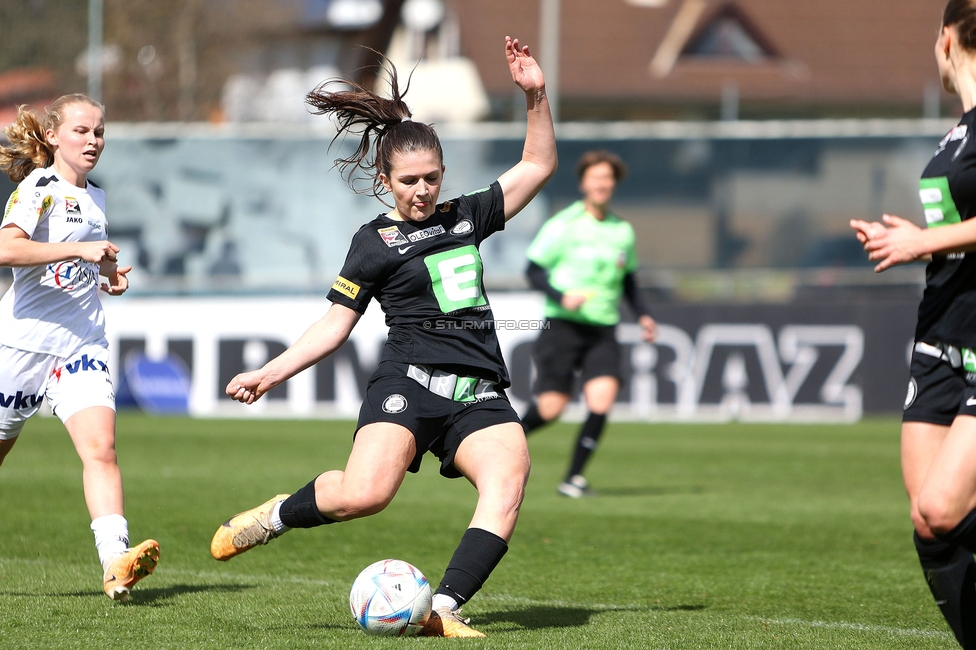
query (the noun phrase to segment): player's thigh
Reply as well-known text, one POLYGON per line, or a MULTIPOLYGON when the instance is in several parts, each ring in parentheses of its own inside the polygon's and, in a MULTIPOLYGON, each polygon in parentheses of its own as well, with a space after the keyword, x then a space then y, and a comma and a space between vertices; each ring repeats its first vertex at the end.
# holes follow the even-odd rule
POLYGON ((949 426, 924 422, 903 422, 901 432, 901 463, 904 482, 907 494, 913 503, 916 499, 937 455, 949 432, 949 426))
POLYGON ((508 493, 520 502, 531 466, 528 448, 522 427, 517 422, 508 422, 487 427, 466 436, 459 445, 454 458, 454 466, 482 493, 495 490, 508 493))
POLYGON ((56 358, 50 355, 35 353, 0 345, 0 440, 11 440, 20 435, 26 421, 39 410, 44 394, 47 380, 56 362, 56 358))
POLYGON ((389 422, 375 422, 361 427, 357 432, 342 478, 342 491, 347 499, 359 499, 377 504, 385 504, 392 500, 416 454, 416 441, 414 435, 404 426, 389 422))
POLYGON ((74 445, 79 456, 83 462, 92 461, 110 463, 116 463, 115 440, 115 411, 107 406, 97 405, 84 408, 72 414, 64 423, 66 429, 74 445))
POLYGON ((919 512, 933 531, 937 533, 948 532, 970 512, 976 508, 976 415, 960 414, 954 421, 932 461, 918 497, 919 512))

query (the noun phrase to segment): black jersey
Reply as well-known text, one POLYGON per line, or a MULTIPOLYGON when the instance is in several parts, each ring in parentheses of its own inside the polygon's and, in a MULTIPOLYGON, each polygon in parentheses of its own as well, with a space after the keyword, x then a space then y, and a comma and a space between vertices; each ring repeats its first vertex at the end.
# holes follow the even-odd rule
MULTIPOLYGON (((962 347, 976 348, 976 253, 934 254, 926 269, 926 285, 919 308, 915 339, 931 342, 939 341, 962 347)), ((920 179, 920 196, 929 228, 959 223, 976 215, 976 108, 963 115, 958 124, 944 137, 920 179)))
POLYGON ((432 215, 422 222, 400 221, 381 215, 362 227, 353 238, 339 277, 328 294, 328 299, 363 314, 372 298, 376 297, 385 315, 389 333, 380 359, 439 366, 459 365, 478 370, 484 377, 508 386, 508 375, 494 329, 493 315, 484 290, 479 246, 484 239, 505 226, 504 199, 500 185, 496 182, 489 187, 438 205, 432 215))

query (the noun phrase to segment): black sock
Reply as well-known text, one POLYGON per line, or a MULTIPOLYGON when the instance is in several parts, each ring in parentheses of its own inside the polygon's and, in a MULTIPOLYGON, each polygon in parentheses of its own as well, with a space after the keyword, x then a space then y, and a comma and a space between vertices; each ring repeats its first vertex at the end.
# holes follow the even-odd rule
POLYGON ((965 649, 976 649, 976 563, 972 553, 961 547, 938 540, 922 540, 916 532, 914 536, 914 541, 926 581, 938 606, 961 646, 965 649))
POLYGON ((548 422, 542 418, 538 411, 538 407, 536 403, 532 403, 530 408, 521 419, 521 421, 525 434, 526 434, 547 424, 548 422))
POLYGON ((957 526, 947 533, 937 535, 938 539, 944 542, 961 547, 967 550, 971 553, 976 553, 976 509, 974 509, 963 518, 957 526))
POLYGON ((282 523, 290 528, 310 528, 327 524, 336 523, 336 520, 328 518, 320 513, 316 504, 315 493, 315 479, 314 479, 285 500, 280 507, 279 514, 282 523))
POLYGON ((466 603, 482 586, 508 549, 507 543, 500 537, 488 531, 477 528, 468 528, 455 551, 435 594, 444 594, 456 600, 459 605, 466 603))
POLYGON ((572 477, 582 473, 585 465, 594 451, 601 436, 607 418, 606 414, 599 414, 591 413, 581 427, 567 477, 567 481, 572 477))

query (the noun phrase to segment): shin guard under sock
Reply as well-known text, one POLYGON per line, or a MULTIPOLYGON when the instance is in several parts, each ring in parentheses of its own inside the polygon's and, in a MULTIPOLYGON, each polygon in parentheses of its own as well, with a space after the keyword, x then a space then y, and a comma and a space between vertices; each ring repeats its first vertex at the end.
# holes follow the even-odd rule
POLYGON ((462 605, 468 601, 482 586, 507 551, 509 546, 502 538, 488 531, 477 528, 469 528, 465 532, 455 552, 435 593, 448 595, 462 605))
POLYGON ((938 540, 925 540, 920 538, 916 532, 914 536, 915 545, 926 581, 937 604, 961 646, 967 650, 976 649, 976 563, 972 553, 961 547, 938 540))
POLYGON ((574 475, 581 475, 586 464, 595 449, 603 431, 607 418, 607 414, 599 414, 591 413, 581 427, 568 473, 566 478, 568 482, 574 475))
POLYGON ((315 479, 314 479, 281 503, 279 514, 282 523, 289 528, 310 528, 337 522, 321 514, 318 509, 315 497, 315 479))
POLYGON ((549 423, 542 418, 539 413, 537 404, 533 403, 532 404, 529 409, 521 419, 521 423, 526 434, 549 423))

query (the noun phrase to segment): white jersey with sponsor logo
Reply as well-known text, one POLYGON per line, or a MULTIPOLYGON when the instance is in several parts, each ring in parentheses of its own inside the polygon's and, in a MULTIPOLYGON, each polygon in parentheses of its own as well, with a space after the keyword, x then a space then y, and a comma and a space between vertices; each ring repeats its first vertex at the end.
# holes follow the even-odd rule
MULTIPOLYGON (((0 300, 0 344, 28 351, 67 357, 81 346, 104 338, 104 315, 98 294, 99 265, 78 259, 38 266, 13 268, 13 285, 0 300)), ((27 233, 33 241, 50 243, 106 240, 105 192, 89 182, 86 188, 79 188, 60 178, 52 168, 35 170, 21 182, 8 200, 0 227, 15 225, 27 233)))

